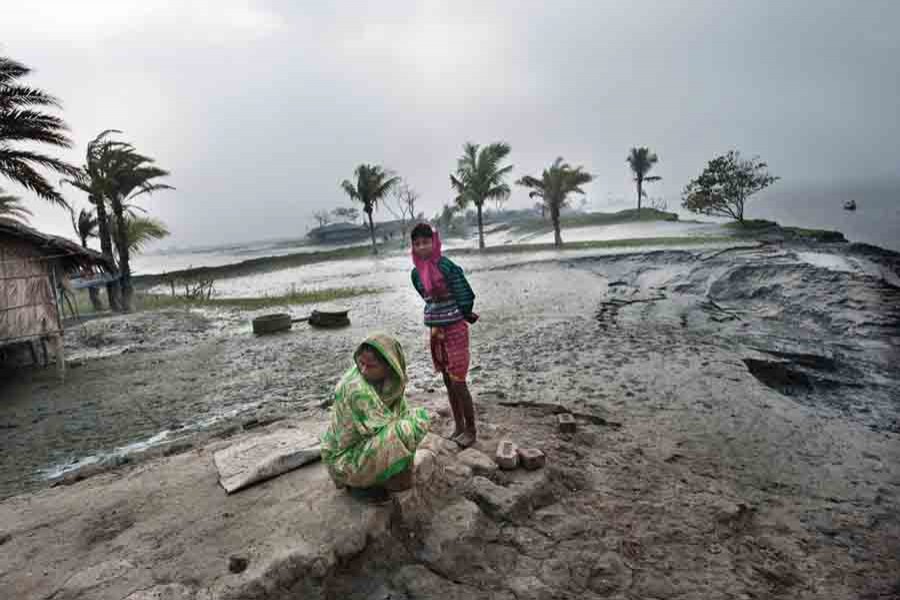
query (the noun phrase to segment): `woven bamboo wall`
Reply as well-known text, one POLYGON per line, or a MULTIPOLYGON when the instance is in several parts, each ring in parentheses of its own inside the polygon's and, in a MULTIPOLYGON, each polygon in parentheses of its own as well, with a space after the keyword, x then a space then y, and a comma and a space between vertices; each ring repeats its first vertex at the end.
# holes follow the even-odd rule
POLYGON ((45 258, 33 244, 20 239, 0 237, 0 341, 43 335, 60 330, 51 275, 54 260, 45 258))

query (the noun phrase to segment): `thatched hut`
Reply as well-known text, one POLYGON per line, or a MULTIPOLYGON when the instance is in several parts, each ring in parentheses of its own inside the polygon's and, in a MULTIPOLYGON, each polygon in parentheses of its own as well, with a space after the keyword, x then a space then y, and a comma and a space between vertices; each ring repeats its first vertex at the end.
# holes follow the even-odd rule
POLYGON ((0 350, 15 344, 49 341, 54 349, 58 369, 64 374, 65 362, 62 350, 63 323, 60 307, 61 291, 67 287, 70 278, 108 274, 113 272, 113 266, 100 254, 61 237, 48 235, 17 222, 0 219, 0 350))

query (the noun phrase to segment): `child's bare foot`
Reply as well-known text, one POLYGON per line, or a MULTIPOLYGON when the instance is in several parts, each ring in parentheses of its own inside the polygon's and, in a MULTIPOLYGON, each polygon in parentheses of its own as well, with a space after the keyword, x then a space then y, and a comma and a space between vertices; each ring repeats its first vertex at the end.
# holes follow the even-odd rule
POLYGON ((453 440, 462 448, 467 448, 473 445, 477 440, 477 435, 475 431, 469 431, 465 431, 458 437, 453 440))

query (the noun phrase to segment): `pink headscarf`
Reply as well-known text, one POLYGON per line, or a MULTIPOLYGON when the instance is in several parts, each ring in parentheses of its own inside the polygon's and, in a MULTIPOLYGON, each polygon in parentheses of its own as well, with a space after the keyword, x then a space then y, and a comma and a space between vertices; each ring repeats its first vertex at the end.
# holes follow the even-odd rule
POLYGON ((412 250, 412 258, 427 295, 431 296, 433 290, 443 284, 443 277, 438 267, 438 263, 442 256, 440 235, 437 229, 432 228, 433 251, 429 259, 421 259, 416 255, 414 250, 412 250))

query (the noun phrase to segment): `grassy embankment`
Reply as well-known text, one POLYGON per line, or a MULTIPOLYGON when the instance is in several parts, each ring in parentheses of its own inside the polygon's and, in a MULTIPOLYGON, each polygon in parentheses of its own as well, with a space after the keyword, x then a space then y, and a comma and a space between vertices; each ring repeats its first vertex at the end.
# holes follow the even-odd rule
MULTIPOLYGON (((186 298, 182 296, 166 294, 152 294, 144 292, 135 293, 134 306, 136 311, 176 308, 229 308, 250 311, 276 307, 329 302, 370 294, 380 293, 378 289, 370 288, 345 287, 319 290, 293 291, 285 294, 242 298, 186 298)), ((86 290, 79 290, 75 296, 75 307, 79 315, 87 315, 94 312, 86 290)), ((65 304, 65 317, 71 317, 69 306, 65 304)), ((101 298, 106 305, 105 293, 101 292, 101 298)))
POLYGON ((733 222, 725 224, 724 228, 738 236, 745 237, 757 237, 769 235, 774 235, 786 239, 815 241, 825 243, 846 242, 844 235, 839 231, 780 226, 777 222, 759 219, 746 219, 742 222, 733 222))

